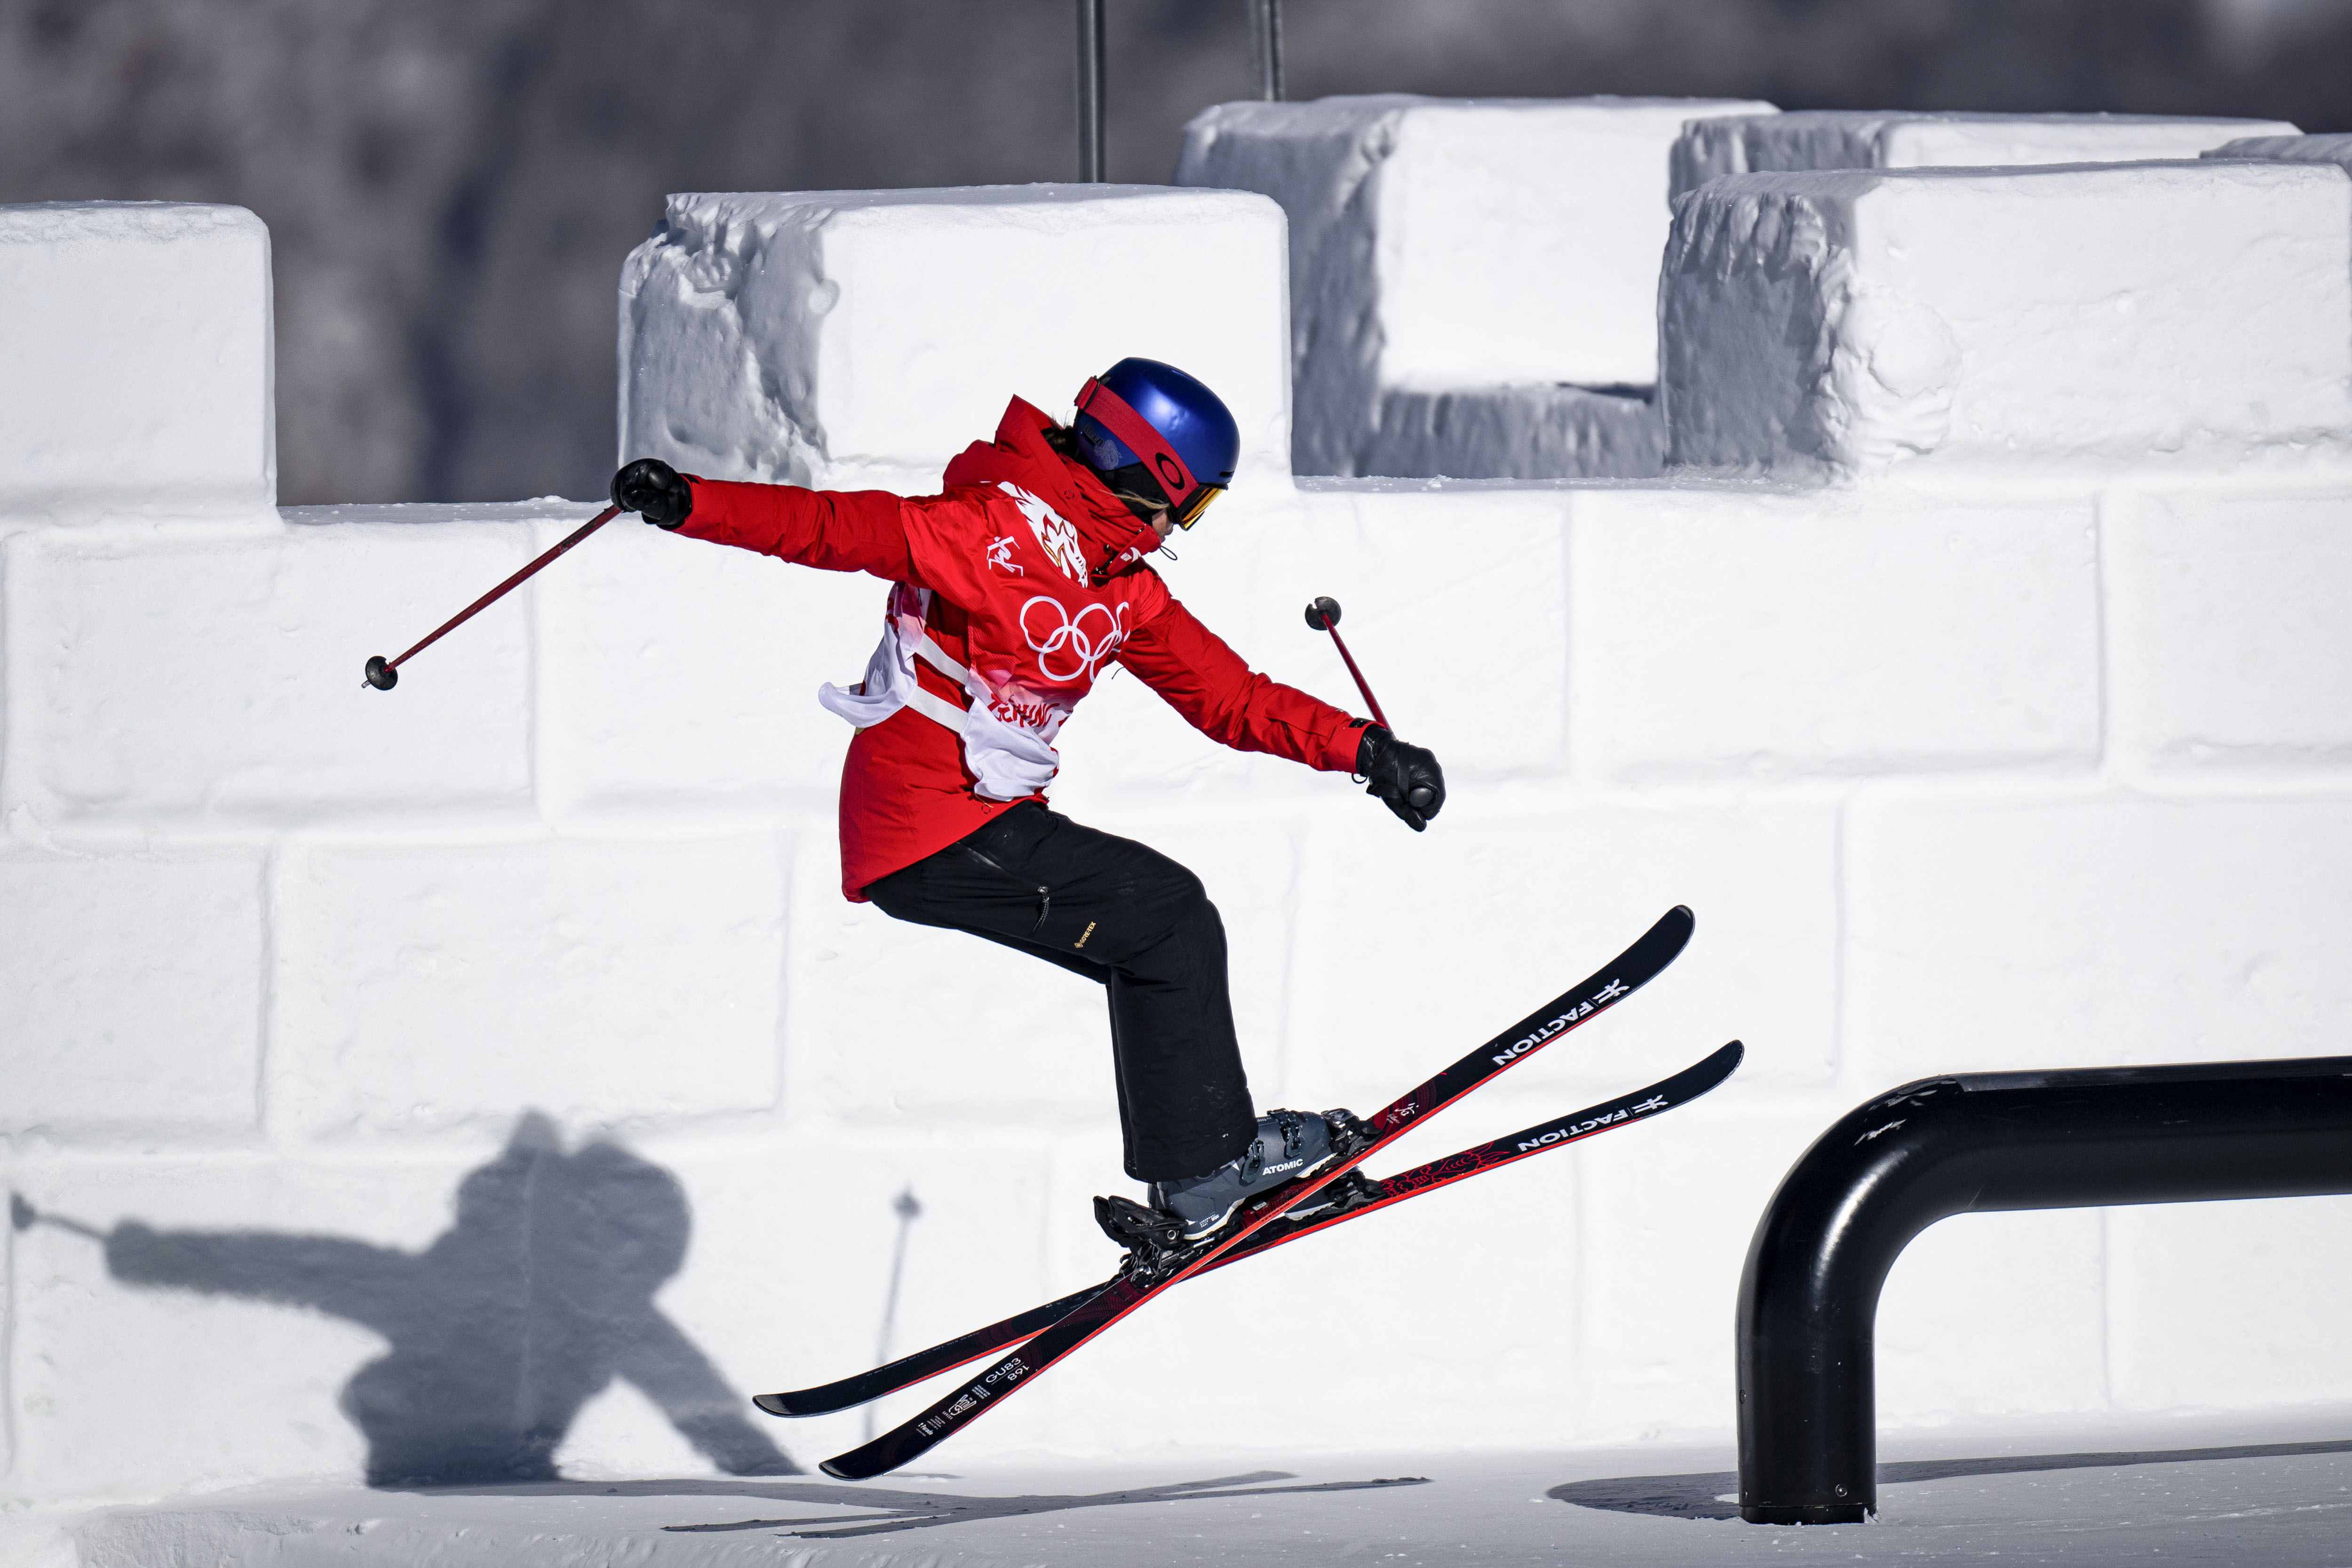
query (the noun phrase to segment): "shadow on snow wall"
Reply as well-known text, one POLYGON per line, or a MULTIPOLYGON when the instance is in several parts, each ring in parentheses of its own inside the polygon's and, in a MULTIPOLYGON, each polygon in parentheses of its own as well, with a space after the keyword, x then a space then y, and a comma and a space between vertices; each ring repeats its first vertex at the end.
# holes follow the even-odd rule
POLYGON ((359 1369, 343 1390, 341 1407, 369 1442, 368 1484, 386 1487, 557 1479, 554 1456, 584 1403, 620 1377, 643 1391, 693 1446, 730 1475, 791 1475, 801 1471, 743 1413, 743 1402, 698 1348, 656 1308, 653 1295, 682 1265, 690 1226, 689 1204, 671 1173, 607 1142, 564 1152, 553 1124, 535 1111, 523 1117, 503 1152, 460 1183, 455 1224, 419 1255, 334 1237, 241 1232, 159 1231, 128 1221, 103 1237, 110 1272, 128 1284, 195 1290, 315 1309, 363 1325, 391 1341, 389 1352, 359 1369))

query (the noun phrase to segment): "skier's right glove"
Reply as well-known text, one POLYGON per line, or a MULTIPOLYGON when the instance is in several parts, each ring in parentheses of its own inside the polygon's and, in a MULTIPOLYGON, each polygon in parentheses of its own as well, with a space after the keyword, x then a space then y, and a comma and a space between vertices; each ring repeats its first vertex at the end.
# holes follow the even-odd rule
POLYGON ((1442 771, 1433 752, 1398 740, 1386 729, 1374 723, 1364 728, 1354 771, 1368 781, 1367 793, 1377 796, 1402 820, 1419 833, 1441 810, 1446 795, 1442 771))
POLYGON ((693 504, 692 486, 676 469, 659 459, 637 458, 619 469, 613 479, 610 496, 613 504, 626 511, 639 512, 645 521, 667 530, 676 530, 690 514, 693 504))

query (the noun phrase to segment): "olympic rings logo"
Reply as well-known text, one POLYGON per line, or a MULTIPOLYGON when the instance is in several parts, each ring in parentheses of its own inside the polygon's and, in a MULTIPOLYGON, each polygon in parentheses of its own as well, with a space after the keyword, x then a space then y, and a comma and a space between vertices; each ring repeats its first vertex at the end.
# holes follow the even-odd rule
POLYGON ((1100 604, 1088 604, 1073 618, 1062 602, 1048 595, 1038 595, 1025 601, 1018 616, 1028 647, 1037 655, 1040 672, 1046 679, 1059 683, 1074 682, 1083 677, 1091 680, 1100 665, 1115 654, 1125 639, 1128 605, 1120 603, 1115 611, 1100 604), (1055 660, 1064 657, 1072 662, 1066 672, 1056 668, 1055 660), (1040 605, 1053 612, 1049 616, 1041 612, 1040 605))

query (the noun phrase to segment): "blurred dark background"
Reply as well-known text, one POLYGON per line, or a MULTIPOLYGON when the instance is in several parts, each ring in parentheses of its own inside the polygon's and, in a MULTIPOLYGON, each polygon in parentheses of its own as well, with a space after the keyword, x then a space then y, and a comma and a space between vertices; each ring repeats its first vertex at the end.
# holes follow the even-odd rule
MULTIPOLYGON (((158 197, 238 203, 259 213, 275 235, 281 494, 286 503, 599 495, 613 464, 614 286, 623 255, 651 228, 667 191, 936 185, 1069 179, 1075 168, 1073 0, 0 0, 0 201, 158 197)), ((1285 0, 1289 97, 1391 90, 1452 95, 1638 94, 1760 97, 1783 106, 2202 113, 2287 118, 2314 132, 2352 128, 2352 0, 1285 0)), ((1166 181, 1188 116, 1208 104, 1251 95, 1244 0, 1109 0, 1110 174, 1118 181, 1166 181)))

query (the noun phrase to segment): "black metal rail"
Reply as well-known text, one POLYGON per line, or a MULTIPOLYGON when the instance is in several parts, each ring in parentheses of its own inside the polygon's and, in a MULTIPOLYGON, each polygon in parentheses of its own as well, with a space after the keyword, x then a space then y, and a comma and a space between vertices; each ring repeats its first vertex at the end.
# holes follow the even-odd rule
POLYGON ((1769 1203, 1751 1241, 1739 1289, 1737 1317, 1740 1517, 1757 1524, 1856 1522, 1876 1509, 1874 1333, 1880 1289, 1901 1249, 1932 1223, 1959 1213, 2352 1193, 2352 1057, 2267 1061, 1969 1075, 1916 1080, 1864 1104, 1835 1123, 1792 1167, 1769 1203))

